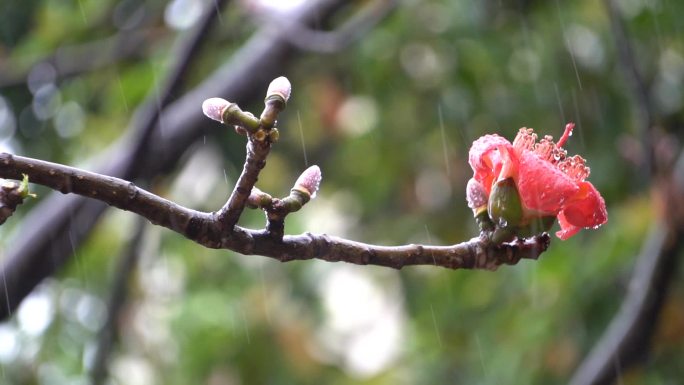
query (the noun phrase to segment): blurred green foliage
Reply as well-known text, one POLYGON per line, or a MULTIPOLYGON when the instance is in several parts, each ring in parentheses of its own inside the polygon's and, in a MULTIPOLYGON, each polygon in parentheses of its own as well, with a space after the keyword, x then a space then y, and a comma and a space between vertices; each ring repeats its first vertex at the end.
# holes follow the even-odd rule
MULTIPOLYGON (((596 231, 585 231, 565 242, 555 239, 543 258, 492 272, 452 271, 427 267, 406 268, 402 271, 310 261, 282 264, 263 258, 205 249, 163 229, 148 226, 127 303, 117 325, 118 339, 109 367, 112 384, 542 384, 566 382, 618 309, 634 260, 656 215, 649 184, 635 172, 640 155, 638 122, 603 2, 587 0, 573 2, 405 0, 389 17, 349 48, 334 54, 301 53, 285 74, 293 84, 293 96, 279 123, 281 135, 257 184, 263 191, 282 196, 305 166, 317 163, 323 171, 322 192, 302 210, 288 218, 287 233, 324 232, 377 244, 454 244, 476 235, 476 227, 463 196, 471 172, 466 158, 471 141, 490 132, 512 139, 519 127, 535 127, 540 134, 560 135, 566 121, 578 123, 567 149, 588 159, 592 180, 608 202, 609 223, 596 231)), ((0 65, 5 83, 0 90, 0 147, 22 154, 73 165, 86 165, 121 135, 141 101, 160 84, 172 60, 170 49, 197 1, 78 1, 7 1, 0 5, 0 65), (134 54, 97 69, 66 77, 50 77, 52 69, 32 65, 62 47, 93 41, 130 30, 153 30, 154 40, 134 54)), ((0 384, 85 384, 118 256, 129 239, 134 217, 129 213, 109 212, 64 272, 40 286, 9 322, 0 325, 0 384)), ((684 3, 664 0, 619 0, 619 6, 658 114, 658 125, 673 136, 668 139, 676 151, 684 109, 684 23, 684 3)), ((208 212, 222 206, 238 173, 244 154, 244 138, 207 120, 214 133, 188 149, 180 170, 154 183, 155 192, 208 212)), ((649 360, 624 374, 624 384, 672 384, 684 377, 684 286, 676 279, 659 323, 649 360)), ((256 28, 244 2, 230 5, 188 78, 188 90, 234 53, 256 28)), ((19 226, 30 202, 0 229, 4 249, 19 226)), ((262 214, 248 211, 240 223, 250 227, 263 227, 262 214)), ((261 104, 241 107, 259 114, 261 104)))

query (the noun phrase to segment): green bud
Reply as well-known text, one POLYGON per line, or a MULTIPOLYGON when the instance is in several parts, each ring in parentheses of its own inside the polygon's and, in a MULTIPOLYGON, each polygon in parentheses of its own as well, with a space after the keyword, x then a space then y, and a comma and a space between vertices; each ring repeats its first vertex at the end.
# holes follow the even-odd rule
POLYGON ((511 227, 518 227, 523 220, 523 209, 518 191, 514 181, 511 177, 495 182, 491 190, 488 203, 488 209, 489 215, 496 226, 502 228, 511 227))

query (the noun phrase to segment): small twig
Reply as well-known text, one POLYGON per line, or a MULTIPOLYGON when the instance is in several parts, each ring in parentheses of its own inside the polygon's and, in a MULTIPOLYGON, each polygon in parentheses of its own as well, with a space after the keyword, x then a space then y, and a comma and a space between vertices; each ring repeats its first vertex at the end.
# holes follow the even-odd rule
POLYGON ((140 216, 133 230, 133 237, 129 242, 128 246, 120 256, 118 265, 114 275, 110 294, 107 305, 107 317, 99 332, 93 362, 90 371, 91 385, 103 384, 107 377, 107 364, 114 344, 117 322, 128 296, 128 287, 140 254, 140 247, 147 222, 140 216))
POLYGON ((228 201, 225 206, 216 213, 217 220, 223 224, 223 228, 229 230, 233 228, 237 222, 244 208, 251 191, 258 179, 258 175, 265 165, 266 157, 270 151, 271 145, 270 141, 257 141, 250 135, 246 148, 246 158, 242 172, 237 181, 228 201))
MULTIPOLYGON (((221 223, 223 231, 231 231, 237 222, 258 179, 258 175, 265 165, 272 143, 278 139, 278 131, 274 127, 279 113, 286 107, 291 91, 291 83, 284 77, 279 77, 271 82, 267 91, 265 101, 265 107, 258 121, 259 125, 255 131, 245 130, 248 137, 246 149, 246 158, 243 169, 227 202, 216 214, 217 221, 221 223)), ((224 122, 224 115, 231 112, 230 107, 234 104, 224 101, 225 109, 221 111, 211 108, 205 112, 210 118, 224 122)))
POLYGON ((453 269, 482 269, 493 270, 503 264, 516 264, 522 259, 536 259, 549 247, 550 237, 545 233, 536 237, 496 245, 483 238, 474 238, 469 241, 450 246, 407 245, 394 247, 371 245, 326 235, 304 234, 277 238, 268 232, 246 229, 236 226, 228 231, 214 214, 196 211, 176 204, 140 188, 127 181, 66 166, 0 152, 0 177, 17 178, 22 173, 27 174, 31 181, 65 193, 74 193, 100 200, 118 208, 136 213, 156 224, 172 230, 206 247, 228 249, 242 254, 267 256, 283 262, 295 260, 319 259, 332 262, 341 261, 355 264, 384 266, 398 269, 410 265, 433 265, 453 269))

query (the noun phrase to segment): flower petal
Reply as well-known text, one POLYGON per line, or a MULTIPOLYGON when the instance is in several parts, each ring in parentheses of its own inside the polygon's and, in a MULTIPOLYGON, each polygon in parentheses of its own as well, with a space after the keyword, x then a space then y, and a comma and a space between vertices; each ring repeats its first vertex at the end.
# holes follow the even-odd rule
POLYGON ((579 191, 565 207, 563 213, 568 222, 573 225, 580 227, 597 227, 607 222, 607 212, 605 202, 601 195, 591 183, 587 181, 579 182, 579 191))
POLYGON ((512 148, 511 142, 500 136, 495 134, 493 135, 485 135, 476 140, 471 147, 469 153, 469 162, 474 172, 474 178, 483 185, 488 195, 491 190, 492 184, 498 176, 502 166, 502 160, 497 147, 502 146, 512 148))
POLYGON ((527 209, 555 215, 561 211, 566 201, 578 193, 579 188, 574 180, 550 163, 531 152, 527 151, 523 151, 518 158, 519 162, 517 180, 517 184, 523 204, 527 209))
POLYGON ((579 183, 579 192, 571 200, 565 208, 559 213, 558 218, 561 229, 556 234, 560 239, 565 240, 571 237, 583 228, 599 226, 607 222, 607 212, 605 202, 600 194, 590 182, 584 181, 579 183))
POLYGON ((558 216, 559 224, 562 229, 555 233, 557 237, 563 240, 567 240, 581 230, 581 227, 575 226, 569 223, 566 218, 562 211, 558 216))

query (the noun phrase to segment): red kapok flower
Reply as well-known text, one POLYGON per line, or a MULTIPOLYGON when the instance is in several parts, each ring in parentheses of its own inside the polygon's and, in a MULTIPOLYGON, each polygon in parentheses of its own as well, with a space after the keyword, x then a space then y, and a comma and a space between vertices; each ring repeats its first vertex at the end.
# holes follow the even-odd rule
POLYGON ((574 127, 574 123, 567 123, 564 134, 556 144, 551 136, 546 136, 537 142, 537 136, 532 129, 521 128, 512 144, 500 135, 485 135, 474 142, 469 153, 469 162, 474 172, 473 178, 483 186, 489 197, 494 183, 509 178, 513 180, 518 191, 523 210, 523 218, 557 217, 561 228, 556 234, 562 240, 568 239, 583 228, 595 228, 607 222, 607 213, 604 200, 594 186, 586 180, 590 172, 585 160, 578 155, 568 157, 566 152, 562 147, 570 136, 574 127))

